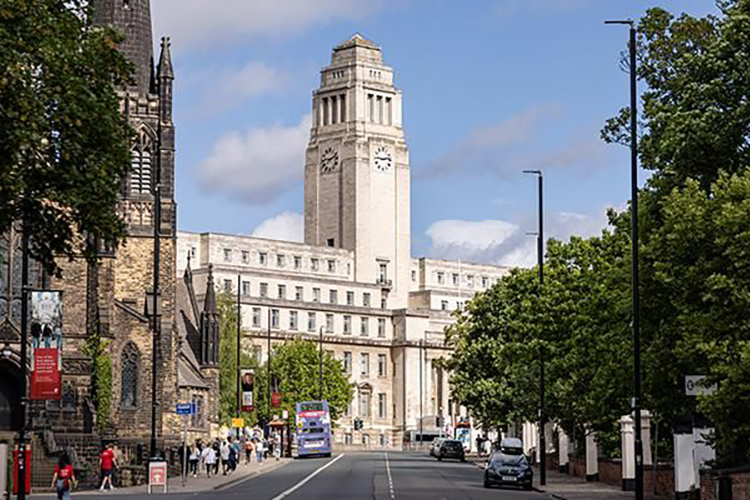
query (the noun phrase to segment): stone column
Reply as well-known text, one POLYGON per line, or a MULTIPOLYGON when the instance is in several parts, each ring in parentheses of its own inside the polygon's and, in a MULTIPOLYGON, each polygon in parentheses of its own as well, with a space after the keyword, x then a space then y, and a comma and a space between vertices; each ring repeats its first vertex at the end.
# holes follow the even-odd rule
POLYGON ((621 474, 621 483, 623 491, 633 491, 635 486, 635 470, 634 447, 634 421, 631 415, 623 415, 619 421, 621 428, 622 473, 621 474))
POLYGON ((559 457, 559 472, 567 474, 569 470, 569 439, 566 433, 562 428, 558 428, 559 457))
POLYGON ((673 436, 674 448, 674 462, 675 496, 676 499, 688 499, 691 488, 695 486, 694 463, 694 442, 691 427, 676 424, 673 436))
POLYGON ((653 465, 652 451, 651 446, 651 439, 650 422, 652 415, 648 410, 641 410, 641 438, 643 445, 643 454, 644 466, 653 465))
POLYGON ((706 462, 710 461, 715 459, 715 450, 708 440, 713 435, 715 430, 713 428, 703 427, 694 427, 693 432, 694 452, 693 450, 694 462, 694 474, 696 487, 700 486, 700 469, 704 467, 706 462))
POLYGON ((586 444, 586 481, 598 481, 598 451, 595 432, 591 431, 587 431, 585 442, 586 444))
POLYGON ((5 493, 8 489, 8 465, 9 461, 8 450, 8 443, 0 443, 0 498, 5 498, 5 493))

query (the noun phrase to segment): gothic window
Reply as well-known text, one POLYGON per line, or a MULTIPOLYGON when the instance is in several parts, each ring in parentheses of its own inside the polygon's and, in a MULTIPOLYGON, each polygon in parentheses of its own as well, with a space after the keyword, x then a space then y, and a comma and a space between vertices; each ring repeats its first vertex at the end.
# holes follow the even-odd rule
POLYGON ((153 170, 152 161, 153 142, 149 136, 142 130, 138 136, 131 152, 130 190, 131 194, 147 194, 151 192, 152 186, 152 174, 153 170))
POLYGON ((66 411, 74 411, 76 407, 76 403, 77 397, 75 389, 68 381, 63 385, 62 392, 62 402, 61 400, 62 409, 66 411))
POLYGON ((140 360, 140 355, 136 346, 130 341, 124 348, 121 355, 121 394, 120 403, 122 407, 133 408, 137 405, 138 387, 138 376, 140 360))

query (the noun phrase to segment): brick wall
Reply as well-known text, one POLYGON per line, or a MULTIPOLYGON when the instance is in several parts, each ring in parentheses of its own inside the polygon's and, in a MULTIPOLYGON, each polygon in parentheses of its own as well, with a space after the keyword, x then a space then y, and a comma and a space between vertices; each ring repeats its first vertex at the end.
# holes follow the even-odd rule
POLYGON ((701 500, 718 500, 719 494, 720 483, 725 484, 731 480, 732 499, 750 499, 750 469, 745 467, 738 469, 711 471, 701 471, 700 486, 701 500))

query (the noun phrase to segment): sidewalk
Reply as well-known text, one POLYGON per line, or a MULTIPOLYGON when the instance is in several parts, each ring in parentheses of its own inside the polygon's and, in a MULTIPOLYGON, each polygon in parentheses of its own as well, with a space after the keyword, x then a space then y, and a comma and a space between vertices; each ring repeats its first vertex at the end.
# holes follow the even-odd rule
MULTIPOLYGON (((182 484, 182 477, 168 478, 168 493, 197 493, 225 489, 244 481, 287 465, 293 460, 289 458, 284 458, 278 461, 272 459, 266 460, 259 466, 255 461, 249 464, 241 463, 235 472, 224 476, 220 472, 218 476, 206 477, 205 473, 196 477, 188 476, 184 488, 182 484)), ((118 495, 145 494, 149 490, 146 484, 127 488, 118 488, 111 493, 118 495)), ((103 494, 99 489, 75 491, 75 496, 99 495, 103 494)), ((56 494, 50 491, 44 491, 34 490, 34 497, 45 497, 56 498, 56 494)), ((160 492, 162 488, 154 490, 160 492)))
MULTIPOLYGON (((548 493, 551 498, 559 500, 599 500, 604 499, 621 500, 632 500, 634 492, 623 492, 619 487, 600 482, 587 482, 583 478, 571 476, 547 469, 546 476, 546 486, 539 485, 539 468, 534 466, 534 489, 539 492, 548 493)), ((490 456, 479 457, 473 454, 466 457, 478 467, 484 469, 485 463, 490 456)))

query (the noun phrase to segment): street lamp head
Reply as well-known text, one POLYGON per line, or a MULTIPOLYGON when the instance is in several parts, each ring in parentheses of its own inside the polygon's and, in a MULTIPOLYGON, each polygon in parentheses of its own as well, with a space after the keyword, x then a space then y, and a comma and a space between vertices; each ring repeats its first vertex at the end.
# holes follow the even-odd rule
POLYGON ((605 19, 604 24, 611 25, 628 25, 632 27, 633 27, 634 23, 634 21, 629 19, 627 20, 606 20, 605 19))
POLYGON ((540 176, 542 175, 542 171, 540 170, 523 170, 522 172, 526 174, 538 175, 540 176))

